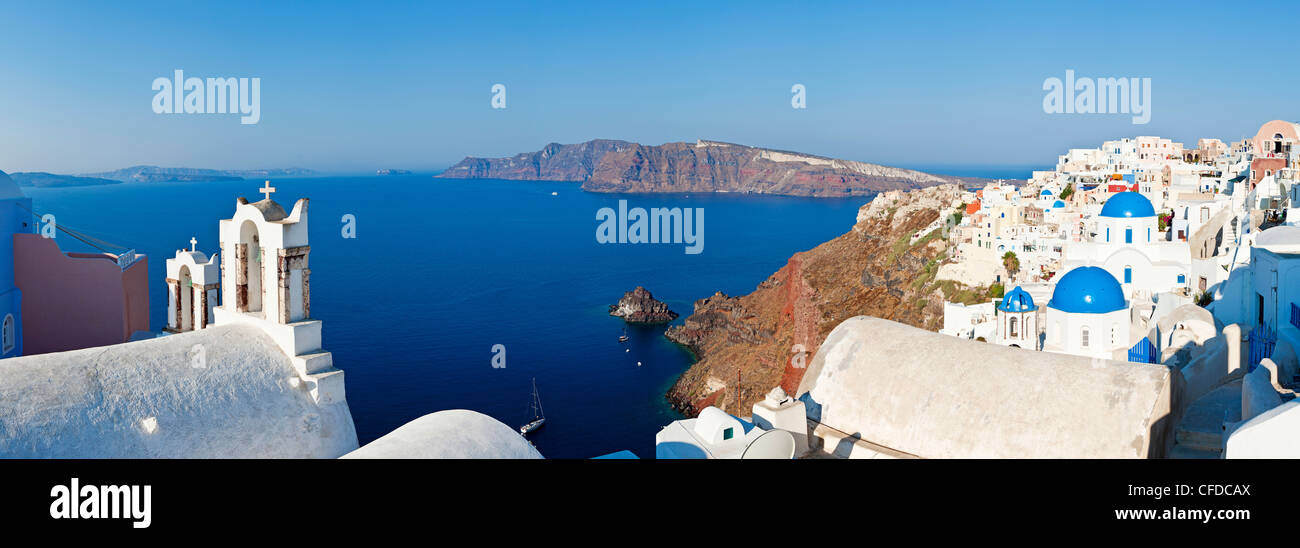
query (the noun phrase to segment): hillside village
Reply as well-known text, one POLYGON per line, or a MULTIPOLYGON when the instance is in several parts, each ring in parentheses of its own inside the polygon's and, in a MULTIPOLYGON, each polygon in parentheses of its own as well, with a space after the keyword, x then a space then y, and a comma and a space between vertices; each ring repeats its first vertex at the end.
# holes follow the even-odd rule
MULTIPOLYGON (((1071 149, 1059 157, 1054 171, 1036 171, 1024 185, 997 183, 958 192, 927 225, 910 233, 904 249, 936 238, 944 241, 934 280, 988 291, 984 301, 977 290, 943 302, 941 334, 952 342, 898 325, 862 317, 841 321, 821 342, 811 366, 796 373, 797 390, 785 381, 747 415, 733 410, 725 421, 709 406, 691 424, 709 431, 721 422, 742 432, 772 422, 772 409, 785 406, 808 422, 789 421, 797 455, 852 457, 1124 456, 1190 458, 1300 457, 1300 404, 1293 399, 1300 382, 1300 187, 1300 124, 1277 120, 1263 124, 1254 137, 1229 144, 1217 139, 1200 139, 1194 149, 1163 138, 1144 136, 1108 141, 1094 149, 1071 149), (1079 431, 1078 423, 1108 424, 1092 437, 1079 431), (998 417, 1024 426, 1002 431, 987 422, 998 417), (1114 380, 1123 375, 1153 375, 1147 384, 1114 380), (1116 397, 1141 404, 1115 414, 1116 397), (890 348, 900 339, 914 339, 914 346, 890 348), (972 432, 981 437, 979 445, 959 438, 972 432), (984 424, 971 424, 970 415, 986 417, 984 424), (1032 385, 1047 367, 1051 374, 1032 385)), ((890 218, 921 203, 893 190, 879 195, 860 217, 888 208, 890 218)), ((661 442, 680 445, 682 427, 661 432, 661 442)), ((701 441, 701 454, 716 456, 744 450, 716 451, 701 441)), ((666 445, 665 457, 689 453, 666 445)), ((709 439, 703 430, 693 440, 709 439)))

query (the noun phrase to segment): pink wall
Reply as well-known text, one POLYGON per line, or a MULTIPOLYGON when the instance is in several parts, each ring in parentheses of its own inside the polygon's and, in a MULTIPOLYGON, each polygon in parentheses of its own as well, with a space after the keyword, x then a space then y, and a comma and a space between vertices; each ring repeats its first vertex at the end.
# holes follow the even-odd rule
POLYGON ((22 292, 23 334, 24 355, 30 355, 123 343, 136 331, 149 330, 148 273, 147 257, 143 257, 124 272, 109 255, 77 254, 66 255, 60 251, 55 240, 35 234, 14 234, 15 282, 22 292))

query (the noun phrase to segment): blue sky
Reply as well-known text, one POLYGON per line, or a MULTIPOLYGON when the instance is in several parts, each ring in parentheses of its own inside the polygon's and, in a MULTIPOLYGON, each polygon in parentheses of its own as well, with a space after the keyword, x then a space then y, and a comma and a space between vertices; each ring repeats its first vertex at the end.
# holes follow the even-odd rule
POLYGON ((1300 119, 1295 93, 1300 75, 1267 46, 1285 43, 1296 20, 1292 6, 1255 3, 1240 9, 1227 4, 1055 3, 865 3, 825 4, 742 2, 568 3, 564 2, 348 3, 85 4, 42 2, 0 6, 0 171, 90 172, 140 164, 217 168, 306 167, 324 171, 367 172, 383 167, 436 171, 466 156, 501 156, 595 138, 618 138, 652 144, 707 138, 901 166, 1051 165, 1061 151, 1123 136, 1158 135, 1193 144, 1198 137, 1242 138, 1270 119, 1300 119), (179 69, 194 77, 261 77, 261 123, 246 126, 229 115, 159 115, 151 111, 152 81, 179 69), (1043 79, 1063 76, 1067 68, 1091 77, 1150 77, 1153 85, 1151 122, 1135 126, 1128 115, 1050 115, 1043 112, 1043 79), (797 82, 807 87, 807 109, 790 108, 790 87, 797 82), (498 82, 507 86, 507 109, 492 110, 490 88, 498 82))

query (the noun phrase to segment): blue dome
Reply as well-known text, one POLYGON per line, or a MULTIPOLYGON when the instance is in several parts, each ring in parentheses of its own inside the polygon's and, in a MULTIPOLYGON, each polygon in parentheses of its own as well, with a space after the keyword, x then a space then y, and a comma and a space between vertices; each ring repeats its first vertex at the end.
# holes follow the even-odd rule
POLYGON ((1104 217, 1121 218, 1144 217, 1155 217, 1155 211, 1150 201, 1144 196, 1136 192, 1127 191, 1116 194, 1106 201, 1101 211, 1100 215, 1104 217))
POLYGON ((1064 202, 1060 200, 1056 200, 1052 206, 1052 208, 1062 208, 1066 207, 1064 202))
POLYGON ((1031 312, 1037 309, 1031 296, 1018 285, 1013 290, 1005 295, 998 309, 1005 312, 1031 312))
POLYGON ((1049 196, 1053 194, 1049 189, 1044 189, 1040 192, 1040 196, 1049 196))
POLYGON ((1095 314, 1106 313, 1128 308, 1120 283, 1110 273, 1099 267, 1088 266, 1076 268, 1066 273, 1056 284, 1052 298, 1048 303, 1049 307, 1069 313, 1091 313, 1095 314))

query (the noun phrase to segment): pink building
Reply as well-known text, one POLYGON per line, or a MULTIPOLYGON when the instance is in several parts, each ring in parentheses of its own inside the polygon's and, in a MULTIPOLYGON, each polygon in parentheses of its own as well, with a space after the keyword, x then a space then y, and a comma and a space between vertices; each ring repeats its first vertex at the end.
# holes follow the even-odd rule
POLYGON ((1252 141, 1256 157, 1280 157, 1284 158, 1291 154, 1295 146, 1300 140, 1300 124, 1279 120, 1274 120, 1263 124, 1252 141))
POLYGON ((129 340, 135 331, 149 331, 148 265, 146 256, 116 256, 109 254, 63 253, 54 240, 35 234, 14 234, 15 283, 22 293, 23 340, 24 356, 123 343, 129 340))

